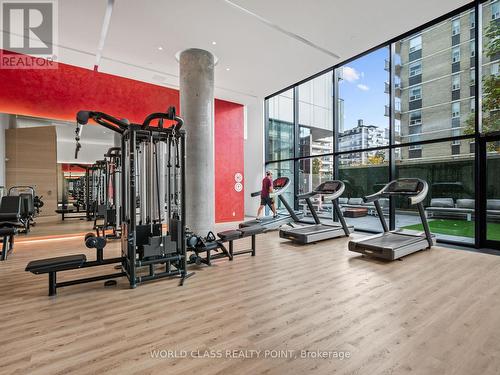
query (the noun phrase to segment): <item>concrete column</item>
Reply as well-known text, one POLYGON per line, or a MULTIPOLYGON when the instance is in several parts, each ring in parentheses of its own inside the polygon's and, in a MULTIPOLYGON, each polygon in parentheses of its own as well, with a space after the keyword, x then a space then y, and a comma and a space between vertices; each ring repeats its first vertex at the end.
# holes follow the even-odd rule
POLYGON ((199 49, 189 49, 182 52, 179 59, 180 65, 180 113, 184 120, 187 134, 186 143, 186 223, 189 229, 200 235, 206 235, 209 231, 214 229, 215 217, 214 138, 214 57, 210 52, 199 49))

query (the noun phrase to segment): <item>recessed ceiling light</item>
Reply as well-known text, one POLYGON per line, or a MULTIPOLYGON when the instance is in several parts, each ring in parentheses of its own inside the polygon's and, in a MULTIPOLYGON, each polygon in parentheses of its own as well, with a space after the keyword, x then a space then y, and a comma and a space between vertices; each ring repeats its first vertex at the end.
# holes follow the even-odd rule
POLYGON ((228 67, 227 66, 226 71, 230 71, 230 68, 228 67))
POLYGON ((162 51, 163 49, 162 45, 161 47, 160 45, 158 48, 159 51, 162 51))
POLYGON ((216 41, 212 41, 212 45, 216 45, 218 43, 216 41))

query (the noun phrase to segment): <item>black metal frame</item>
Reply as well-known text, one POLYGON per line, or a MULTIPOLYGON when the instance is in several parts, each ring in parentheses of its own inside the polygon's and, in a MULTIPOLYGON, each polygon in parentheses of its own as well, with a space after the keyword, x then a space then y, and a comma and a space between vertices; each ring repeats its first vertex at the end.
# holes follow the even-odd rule
MULTIPOLYGON (((290 161, 294 161, 294 183, 295 195, 299 194, 297 180, 299 173, 299 161, 316 157, 334 156, 334 178, 338 180, 339 170, 338 159, 340 155, 356 152, 363 152, 381 150, 389 150, 389 181, 396 179, 395 150, 405 147, 461 140, 475 140, 475 174, 474 178, 475 192, 475 215, 476 219, 474 244, 445 240, 437 240, 437 242, 446 243, 479 249, 489 247, 500 249, 500 243, 486 240, 486 187, 484 186, 486 157, 484 146, 486 137, 481 134, 482 114, 482 67, 481 63, 482 55, 482 4, 490 0, 475 0, 409 31, 399 35, 366 51, 351 57, 265 97, 264 107, 265 119, 265 145, 266 167, 274 163, 290 161), (394 144, 395 137, 395 119, 394 74, 394 65, 395 43, 401 40, 472 9, 475 9, 475 53, 474 57, 475 65, 475 118, 476 130, 475 134, 455 136, 398 144, 394 144), (337 81, 339 68, 353 61, 384 47, 389 48, 389 130, 389 146, 384 146, 348 151, 338 151, 338 88, 337 81), (325 74, 332 72, 333 86, 333 127, 334 143, 333 152, 330 153, 300 157, 299 150, 298 91, 300 85, 325 74), (268 106, 268 100, 289 90, 293 90, 294 114, 294 157, 280 160, 267 160, 269 143, 268 134, 269 113, 268 106)), ((391 230, 395 229, 395 204, 394 199, 390 199, 389 212, 389 221, 391 230)), ((294 206, 297 208, 297 199, 294 206)))

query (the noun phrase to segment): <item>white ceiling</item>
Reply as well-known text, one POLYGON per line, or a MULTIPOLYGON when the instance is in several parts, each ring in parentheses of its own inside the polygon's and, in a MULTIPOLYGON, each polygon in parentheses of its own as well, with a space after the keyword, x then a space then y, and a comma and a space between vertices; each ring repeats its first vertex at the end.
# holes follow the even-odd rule
MULTIPOLYGON (((108 33, 99 67, 100 71, 172 87, 178 87, 178 64, 174 56, 180 50, 194 47, 210 50, 220 59, 216 69, 216 97, 243 103, 269 94, 370 48, 469 2, 469 0, 367 0, 357 1, 335 0, 143 0, 115 0, 108 33)), ((107 0, 59 0, 59 61, 92 69, 95 63, 107 0)))

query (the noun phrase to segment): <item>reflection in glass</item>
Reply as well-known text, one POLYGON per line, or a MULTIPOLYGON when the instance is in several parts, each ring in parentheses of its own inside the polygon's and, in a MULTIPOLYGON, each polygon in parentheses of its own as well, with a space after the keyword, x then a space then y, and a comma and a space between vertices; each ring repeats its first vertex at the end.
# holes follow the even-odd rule
MULTIPOLYGON (((339 203, 348 224, 352 225, 357 229, 382 232, 382 227, 380 221, 376 215, 376 211, 373 203, 363 203, 363 197, 379 191, 388 181, 389 176, 388 159, 388 150, 383 150, 374 155, 368 152, 359 152, 346 155, 343 162, 339 164, 339 179, 344 182, 346 189, 344 195, 339 199, 339 203)), ((381 199, 380 202, 385 214, 389 214, 389 207, 387 199, 381 199)))
MULTIPOLYGON (((322 183, 333 179, 333 166, 334 156, 322 156, 324 157, 319 157, 303 159, 299 161, 299 177, 298 181, 299 187, 299 194, 306 193, 311 191, 322 183)), ((317 196, 312 198, 312 200, 317 212, 320 217, 331 218, 332 216, 332 204, 323 204, 323 197, 317 196)), ((306 211, 306 214, 309 214, 305 201, 299 201, 300 209, 306 211)))
POLYGON ((498 171, 500 171, 500 141, 487 143, 487 157, 486 180, 486 196, 487 200, 486 204, 487 214, 486 212, 487 222, 487 240, 496 241, 500 241, 500 185, 498 177, 498 171))
POLYGON ((267 126, 268 138, 266 157, 266 161, 294 158, 294 123, 293 91, 292 89, 273 97, 267 101, 269 118, 267 126))
POLYGON ((299 156, 303 157, 306 156, 331 153, 333 152, 333 87, 332 72, 329 72, 305 83, 298 86, 299 104, 299 156))
MULTIPOLYGON (((284 199, 288 202, 289 205, 293 207, 294 197, 294 161, 287 161, 283 162, 280 162, 268 164, 265 169, 273 173, 273 179, 280 177, 287 177, 290 179, 291 183, 287 191, 283 195, 284 199)), ((275 199, 276 209, 279 210, 286 210, 286 209, 279 199, 275 199)))

